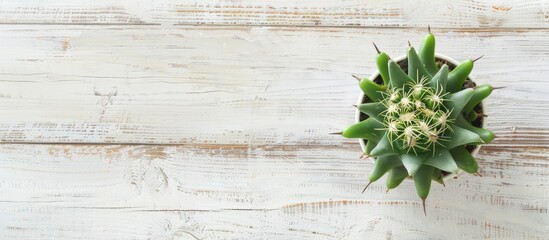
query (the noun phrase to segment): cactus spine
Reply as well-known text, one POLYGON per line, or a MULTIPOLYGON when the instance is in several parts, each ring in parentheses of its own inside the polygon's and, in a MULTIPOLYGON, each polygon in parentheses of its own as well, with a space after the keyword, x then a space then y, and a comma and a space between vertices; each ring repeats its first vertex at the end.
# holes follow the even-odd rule
POLYGON ((408 67, 406 72, 385 53, 381 51, 374 45, 378 53, 376 61, 383 83, 379 85, 368 79, 359 79, 360 88, 371 101, 356 107, 370 118, 345 128, 341 133, 344 137, 366 139, 368 143, 364 155, 371 156, 375 159, 374 167, 370 173, 368 186, 388 173, 386 185, 388 189, 396 188, 406 177, 411 177, 414 181, 418 195, 422 200, 425 211, 425 200, 429 193, 432 180, 442 183, 442 172, 454 173, 461 169, 469 173, 477 173, 479 167, 474 157, 466 150, 466 146, 483 144, 492 141, 494 134, 488 130, 476 127, 471 123, 482 115, 474 111, 475 107, 492 92, 493 88, 488 85, 482 85, 471 88, 464 88, 464 84, 473 68, 475 60, 466 60, 451 70, 447 65, 436 62, 435 53, 435 37, 430 32, 424 39, 418 52, 410 45, 407 50, 408 67))

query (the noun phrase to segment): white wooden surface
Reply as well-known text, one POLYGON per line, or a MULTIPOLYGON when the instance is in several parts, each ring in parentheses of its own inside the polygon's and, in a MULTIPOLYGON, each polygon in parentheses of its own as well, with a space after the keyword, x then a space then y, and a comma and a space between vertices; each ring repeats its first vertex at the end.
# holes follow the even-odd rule
POLYGON ((54 1, 3 1, 0 8, 0 239, 546 239, 549 234, 549 62, 549 1, 441 1, 437 3, 390 1, 193 1, 54 1), (478 82, 506 87, 495 92, 488 101, 488 127, 498 135, 494 142, 482 148, 478 156, 482 177, 463 175, 443 186, 435 185, 428 200, 428 216, 424 216, 410 181, 386 194, 382 179, 361 196, 371 162, 358 159, 361 150, 357 142, 326 134, 338 130, 353 122, 353 105, 359 92, 350 74, 368 75, 375 70, 371 40, 394 56, 403 54, 408 40, 417 45, 425 33, 425 25, 430 24, 438 39, 437 50, 459 60, 484 55, 472 74, 478 82))

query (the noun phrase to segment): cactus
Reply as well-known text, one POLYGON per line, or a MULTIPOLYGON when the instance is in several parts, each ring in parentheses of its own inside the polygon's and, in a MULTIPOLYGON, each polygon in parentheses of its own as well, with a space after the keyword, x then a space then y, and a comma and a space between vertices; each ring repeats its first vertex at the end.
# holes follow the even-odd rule
POLYGON ((491 131, 474 126, 472 122, 483 116, 474 111, 476 106, 492 92, 493 88, 489 85, 481 85, 471 88, 463 87, 476 60, 466 60, 451 70, 448 65, 435 60, 435 37, 430 31, 424 39, 418 52, 409 44, 407 51, 407 72, 374 45, 378 53, 376 62, 383 82, 378 84, 369 79, 359 79, 359 86, 370 101, 356 106, 363 113, 370 117, 345 129, 340 134, 347 138, 357 138, 367 140, 365 156, 372 156, 376 160, 369 176, 369 183, 364 189, 387 173, 386 185, 388 190, 397 187, 406 177, 411 177, 415 183, 417 194, 422 200, 425 214, 425 202, 430 190, 431 182, 435 181, 443 184, 443 173, 454 173, 461 169, 468 173, 478 173, 478 164, 466 147, 490 142, 495 137, 491 131))

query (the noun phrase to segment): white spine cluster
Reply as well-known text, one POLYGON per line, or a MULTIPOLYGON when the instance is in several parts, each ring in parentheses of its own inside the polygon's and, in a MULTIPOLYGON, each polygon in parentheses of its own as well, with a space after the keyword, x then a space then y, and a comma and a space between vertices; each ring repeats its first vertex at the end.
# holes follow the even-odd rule
POLYGON ((453 121, 449 118, 451 111, 444 106, 445 96, 441 87, 432 88, 426 84, 427 79, 423 78, 405 86, 408 90, 392 88, 382 94, 386 95, 381 103, 385 105, 386 109, 382 114, 384 119, 385 130, 392 145, 396 143, 399 148, 408 151, 426 151, 430 148, 434 148, 437 144, 442 145, 441 141, 445 141, 444 132, 449 129, 449 123, 453 121))

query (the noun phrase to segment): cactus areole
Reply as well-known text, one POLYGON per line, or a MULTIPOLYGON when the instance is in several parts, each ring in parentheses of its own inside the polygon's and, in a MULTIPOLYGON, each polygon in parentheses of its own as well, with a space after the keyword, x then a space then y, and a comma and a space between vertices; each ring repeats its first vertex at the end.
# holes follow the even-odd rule
POLYGON ((406 56, 392 60, 386 53, 382 52, 374 45, 378 53, 376 63, 379 70, 369 79, 357 78, 362 92, 358 108, 357 123, 346 128, 341 133, 345 138, 359 138, 365 155, 374 159, 374 165, 370 173, 368 186, 387 173, 386 184, 388 189, 397 188, 407 177, 413 179, 418 195, 423 201, 423 206, 425 211, 425 200, 429 193, 432 180, 444 184, 444 180, 457 175, 457 172, 478 173, 478 165, 472 153, 478 151, 479 145, 493 140, 495 134, 483 128, 484 118, 482 100, 489 96, 493 89, 490 85, 477 85, 468 78, 476 60, 466 60, 460 63, 442 55, 435 53, 435 37, 430 32, 424 39, 418 52, 412 46, 408 47, 406 56))

